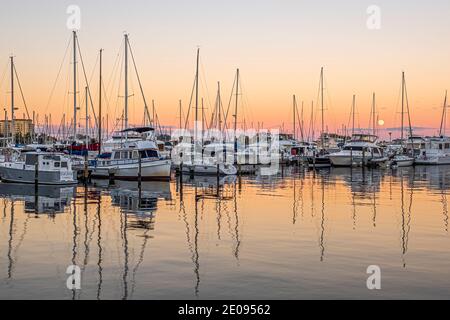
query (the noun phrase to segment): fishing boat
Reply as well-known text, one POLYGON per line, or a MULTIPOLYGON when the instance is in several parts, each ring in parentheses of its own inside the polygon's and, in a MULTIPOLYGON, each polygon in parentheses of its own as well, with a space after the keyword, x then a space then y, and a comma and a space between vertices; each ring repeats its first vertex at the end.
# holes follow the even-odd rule
POLYGON ((32 152, 24 154, 24 160, 10 161, 6 161, 0 164, 0 174, 1 180, 5 182, 26 183, 36 183, 44 185, 66 185, 77 184, 77 180, 75 177, 75 171, 72 170, 72 163, 70 158, 63 154, 57 153, 49 153, 32 152))

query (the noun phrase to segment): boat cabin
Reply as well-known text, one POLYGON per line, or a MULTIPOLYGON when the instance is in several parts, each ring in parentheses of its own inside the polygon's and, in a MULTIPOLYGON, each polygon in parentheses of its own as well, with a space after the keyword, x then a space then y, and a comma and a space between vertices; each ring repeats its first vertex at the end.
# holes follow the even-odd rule
POLYGON ((350 142, 358 142, 375 143, 378 139, 378 137, 374 135, 366 134, 353 134, 351 139, 350 142))
POLYGON ((57 170, 55 171, 64 170, 72 170, 71 165, 70 159, 63 155, 58 154, 54 154, 36 153, 25 153, 25 166, 34 166, 38 163, 39 170, 48 171, 57 170))

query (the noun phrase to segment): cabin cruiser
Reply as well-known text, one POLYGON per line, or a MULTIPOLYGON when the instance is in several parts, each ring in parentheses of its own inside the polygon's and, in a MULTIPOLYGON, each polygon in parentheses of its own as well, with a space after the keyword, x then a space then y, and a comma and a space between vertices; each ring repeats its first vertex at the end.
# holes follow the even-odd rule
POLYGON ((127 141, 123 143, 121 147, 113 149, 110 155, 101 155, 95 160, 90 162, 89 169, 93 178, 107 178, 111 176, 119 180, 137 180, 140 172, 142 180, 170 180, 171 172, 171 161, 161 158, 157 147, 154 141, 150 140, 140 140, 136 141, 127 141))
POLYGON ((50 153, 31 152, 23 154, 24 160, 18 160, 6 161, 0 164, 0 174, 1 180, 5 182, 28 183, 36 183, 46 185, 67 185, 76 184, 75 171, 72 170, 72 163, 70 158, 63 154, 57 153, 50 153))
POLYGON ((121 147, 124 142, 134 142, 143 140, 147 140, 151 139, 154 140, 154 128, 150 127, 137 127, 131 129, 119 131, 114 132, 111 138, 102 143, 102 153, 112 153, 113 149, 117 149, 121 147))
POLYGON ((371 161, 375 161, 380 158, 384 158, 383 151, 376 143, 378 137, 374 135, 364 134, 354 134, 349 142, 345 144, 342 151, 330 154, 329 157, 333 166, 338 166, 349 167, 354 165, 358 165, 365 166, 371 161))
POLYGON ((418 165, 446 165, 450 164, 450 137, 437 137, 429 138, 421 147, 419 155, 416 157, 415 162, 418 165))

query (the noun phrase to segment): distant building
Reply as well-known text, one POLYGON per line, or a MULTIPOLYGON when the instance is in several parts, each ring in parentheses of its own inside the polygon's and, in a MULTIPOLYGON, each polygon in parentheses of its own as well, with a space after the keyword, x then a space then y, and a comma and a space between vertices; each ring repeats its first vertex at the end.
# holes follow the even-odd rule
MULTIPOLYGON (((34 126, 32 120, 26 119, 14 119, 15 134, 20 134, 23 138, 27 135, 33 135, 34 133, 34 126)), ((11 120, 0 120, 0 135, 3 137, 7 136, 5 135, 11 136, 12 127, 11 122, 11 120)))

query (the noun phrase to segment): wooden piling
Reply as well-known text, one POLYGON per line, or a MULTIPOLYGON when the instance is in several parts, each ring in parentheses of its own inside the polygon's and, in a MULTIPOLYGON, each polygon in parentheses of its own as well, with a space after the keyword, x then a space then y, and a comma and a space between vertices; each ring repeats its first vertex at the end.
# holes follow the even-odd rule
POLYGON ((138 187, 141 188, 142 182, 142 158, 140 152, 139 153, 139 162, 138 179, 138 187))
POLYGON ((36 189, 38 188, 39 180, 39 155, 37 155, 35 166, 35 185, 36 189))

